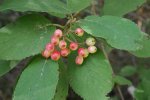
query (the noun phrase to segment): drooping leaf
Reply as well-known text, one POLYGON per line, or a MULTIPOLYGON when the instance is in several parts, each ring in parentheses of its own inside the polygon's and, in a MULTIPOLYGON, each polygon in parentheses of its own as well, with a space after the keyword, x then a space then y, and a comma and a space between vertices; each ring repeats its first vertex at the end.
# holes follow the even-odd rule
POLYGON ((39 53, 43 50, 45 45, 50 39, 50 34, 54 31, 54 27, 40 28, 42 25, 42 27, 49 23, 49 21, 42 16, 38 15, 28 15, 22 17, 15 22, 0 29, 0 59, 9 60, 19 60, 24 58, 27 57, 35 55, 39 53))
POLYGON ((9 10, 19 11, 23 12, 28 11, 45 12, 47 12, 52 14, 55 13, 65 15, 69 13, 70 12, 67 8, 65 4, 66 3, 61 2, 63 1, 57 0, 4 0, 4 2, 0 5, 0 9, 1 11, 11 9, 9 10))
POLYGON ((92 0, 67 0, 67 5, 69 10, 70 8, 71 12, 76 12, 80 11, 85 8, 89 6, 91 4, 92 0))
POLYGON ((115 77, 114 75, 114 82, 120 85, 132 85, 132 82, 125 78, 121 76, 116 75, 115 77))
POLYGON ((126 66, 122 68, 119 74, 123 76, 130 76, 136 73, 137 70, 136 67, 132 66, 126 66))
POLYGON ((128 13, 129 12, 134 11, 135 10, 145 2, 147 1, 145 0, 105 0, 104 5, 103 11, 104 15, 109 15, 118 16, 122 16, 128 13))
POLYGON ((23 71, 21 76, 15 89, 14 94, 13 100, 51 100, 54 96, 56 88, 58 81, 58 76, 59 74, 58 69, 58 65, 57 63, 50 60, 46 60, 42 58, 38 57, 37 58, 33 60, 29 66, 23 71))
POLYGON ((68 94, 68 90, 69 86, 68 79, 67 69, 63 62, 59 63, 59 73, 60 71, 59 76, 59 80, 57 86, 55 95, 53 100, 66 100, 68 94))
POLYGON ((112 76, 112 70, 108 62, 104 57, 102 53, 99 52, 93 55, 91 55, 86 59, 85 59, 84 63, 80 66, 75 64, 74 61, 75 56, 73 56, 69 57, 69 59, 68 64, 70 85, 76 93, 82 97, 86 100, 105 100, 109 99, 105 96, 111 91, 113 85, 112 76))
POLYGON ((118 49, 129 50, 133 51, 137 50, 141 48, 141 46, 139 42, 141 41, 142 37, 141 33, 137 26, 132 22, 129 20, 123 18, 111 16, 104 16, 100 17, 96 16, 90 16, 84 19, 79 21, 80 26, 88 33, 94 36, 104 38, 108 43, 109 44, 113 47, 117 48, 118 49))
POLYGON ((0 60, 0 76, 4 75, 6 73, 11 69, 9 65, 10 65, 10 61, 8 61, 0 60))

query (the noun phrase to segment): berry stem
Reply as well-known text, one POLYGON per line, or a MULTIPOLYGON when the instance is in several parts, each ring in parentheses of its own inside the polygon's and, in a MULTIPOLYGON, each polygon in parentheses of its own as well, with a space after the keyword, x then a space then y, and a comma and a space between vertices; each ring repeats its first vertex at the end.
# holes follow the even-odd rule
POLYGON ((47 24, 43 26, 40 26, 40 28, 45 28, 49 26, 54 26, 58 27, 62 29, 64 29, 64 26, 57 24, 47 24))

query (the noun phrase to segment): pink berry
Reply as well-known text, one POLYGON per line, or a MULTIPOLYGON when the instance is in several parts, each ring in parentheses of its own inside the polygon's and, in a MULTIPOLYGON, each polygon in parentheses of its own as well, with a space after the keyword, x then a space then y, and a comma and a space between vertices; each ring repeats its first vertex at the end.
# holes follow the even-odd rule
POLYGON ((51 39, 51 43, 55 45, 58 45, 59 43, 59 38, 54 36, 52 36, 51 39))
POLYGON ((58 29, 56 31, 55 29, 54 36, 55 36, 59 38, 61 38, 63 34, 62 30, 58 29))
POLYGON ((55 61, 58 61, 60 58, 60 52, 58 51, 54 51, 51 55, 51 59, 55 61))
POLYGON ((81 65, 82 64, 84 59, 83 58, 82 56, 77 56, 75 60, 75 62, 77 65, 81 65))
POLYGON ((49 42, 46 46, 46 50, 51 51, 49 52, 53 52, 55 48, 54 44, 50 43, 49 42))
POLYGON ((80 28, 77 28, 75 31, 76 35, 79 36, 83 36, 84 32, 85 31, 80 28))
POLYGON ((94 38, 91 37, 86 39, 86 43, 88 46, 92 46, 95 45, 96 41, 94 38))
POLYGON ((61 56, 65 57, 69 55, 70 51, 69 49, 65 48, 66 49, 62 49, 61 52, 61 56))
POLYGON ((45 49, 42 53, 42 56, 46 58, 49 58, 51 56, 51 52, 49 50, 45 49))
POLYGON ((83 48, 79 48, 78 51, 78 55, 83 56, 85 59, 89 54, 88 50, 83 48))
POLYGON ((70 46, 71 51, 72 49, 73 51, 78 49, 78 44, 75 42, 71 42, 69 48, 70 46))
POLYGON ((88 49, 89 53, 96 53, 97 49, 97 47, 93 46, 89 46, 88 49))
POLYGON ((66 41, 62 40, 59 42, 59 47, 60 49, 64 49, 68 46, 67 45, 66 41))

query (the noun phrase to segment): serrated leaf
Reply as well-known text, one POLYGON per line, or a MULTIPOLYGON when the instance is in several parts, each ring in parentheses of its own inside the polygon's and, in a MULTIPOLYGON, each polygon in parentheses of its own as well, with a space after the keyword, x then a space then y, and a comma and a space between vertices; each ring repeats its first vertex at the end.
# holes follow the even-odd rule
POLYGON ((115 77, 114 75, 114 82, 120 85, 132 85, 132 82, 129 80, 121 76, 116 75, 115 77))
POLYGON ((89 6, 91 4, 92 0, 67 0, 67 5, 69 10, 70 8, 71 12, 76 12, 80 11, 85 8, 89 6))
POLYGON ((1 11, 11 9, 9 10, 19 11, 23 12, 28 11, 45 12, 47 12, 51 14, 55 13, 65 15, 69 13, 70 12, 67 8, 65 4, 66 3, 61 2, 63 1, 57 0, 4 0, 4 2, 0 5, 0 9, 1 11))
POLYGON ((138 57, 150 57, 150 39, 145 37, 143 37, 142 41, 140 43, 142 46, 142 48, 136 51, 131 52, 132 54, 138 57))
POLYGON ((59 63, 59 73, 60 71, 59 76, 59 80, 57 86, 55 95, 53 100, 66 100, 68 94, 68 90, 69 86, 68 79, 67 69, 63 62, 59 63))
POLYGON ((84 62, 81 66, 77 65, 76 65, 74 60, 75 56, 71 56, 70 55, 68 63, 69 61, 68 67, 69 73, 70 85, 76 93, 82 97, 86 100, 107 100, 108 98, 106 96, 111 90, 113 86, 112 75, 112 70, 108 62, 104 57, 102 53, 98 52, 97 53, 89 56, 84 62))
POLYGON ((141 47, 140 43, 139 42, 141 41, 142 37, 141 33, 137 26, 132 22, 131 21, 124 18, 117 17, 111 16, 104 16, 100 17, 96 16, 90 16, 84 19, 79 21, 80 26, 88 33, 96 37, 100 37, 105 39, 109 45, 110 44, 113 47, 119 49, 134 51, 140 49, 141 47))
POLYGON ((104 15, 109 15, 118 16, 122 16, 128 13, 129 12, 134 11, 135 10, 145 2, 147 1, 145 0, 105 0, 104 5, 103 11, 104 15))
POLYGON ((6 73, 11 69, 9 65, 10 65, 10 61, 0 60, 0 76, 4 75, 6 73))
POLYGON ((137 70, 136 67, 132 66, 126 66, 122 68, 119 74, 123 76, 130 76, 136 73, 137 70))
POLYGON ((57 63, 50 60, 47 60, 40 57, 37 57, 37 58, 33 60, 29 66, 23 71, 21 76, 15 89, 14 94, 13 100, 51 100, 53 97, 55 93, 56 88, 58 81, 58 76, 59 74, 58 69, 58 65, 57 63))
POLYGON ((18 60, 41 53, 41 52, 44 48, 45 44, 50 40, 50 34, 53 33, 54 29, 53 27, 41 28, 39 27, 44 26, 50 22, 42 16, 38 15, 27 15, 20 18, 15 22, 0 29, 0 59, 9 60, 18 60))

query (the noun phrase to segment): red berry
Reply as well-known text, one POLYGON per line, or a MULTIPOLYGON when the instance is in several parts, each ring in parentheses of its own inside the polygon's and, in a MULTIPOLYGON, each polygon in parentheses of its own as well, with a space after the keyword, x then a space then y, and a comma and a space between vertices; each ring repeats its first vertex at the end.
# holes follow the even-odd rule
POLYGON ((60 52, 58 51, 54 51, 51 55, 51 59, 55 61, 59 60, 60 58, 60 52))
POLYGON ((80 28, 77 28, 75 31, 76 35, 81 36, 83 36, 84 32, 85 31, 80 28))
POLYGON ((42 56, 46 58, 49 58, 51 56, 51 52, 49 50, 45 49, 42 53, 42 56))
POLYGON ((82 56, 77 56, 75 60, 75 62, 77 65, 81 65, 82 64, 84 59, 83 58, 82 56))
POLYGON ((51 43, 55 45, 58 45, 59 43, 59 38, 54 36, 52 36, 51 39, 51 43))
POLYGON ((59 38, 61 38, 63 34, 62 30, 58 29, 56 31, 55 29, 54 36, 55 36, 59 38))
POLYGON ((89 53, 95 53, 97 51, 97 47, 93 46, 89 46, 88 49, 89 53))
POLYGON ((65 57, 69 55, 70 51, 69 49, 65 48, 66 49, 62 49, 61 52, 61 56, 65 57))
POLYGON ((86 39, 86 44, 89 46, 91 46, 95 45, 96 42, 94 38, 91 37, 86 39))
POLYGON ((88 50, 83 48, 79 48, 78 51, 78 55, 82 56, 82 57, 86 58, 89 54, 88 50))
POLYGON ((64 49, 68 46, 67 45, 66 41, 62 40, 59 42, 59 47, 60 49, 64 49))
POLYGON ((72 49, 73 51, 78 49, 78 44, 75 42, 71 42, 69 48, 70 46, 71 51, 72 49))
POLYGON ((55 44, 49 43, 46 45, 46 50, 51 51, 49 52, 53 52, 55 48, 54 45, 55 44))

